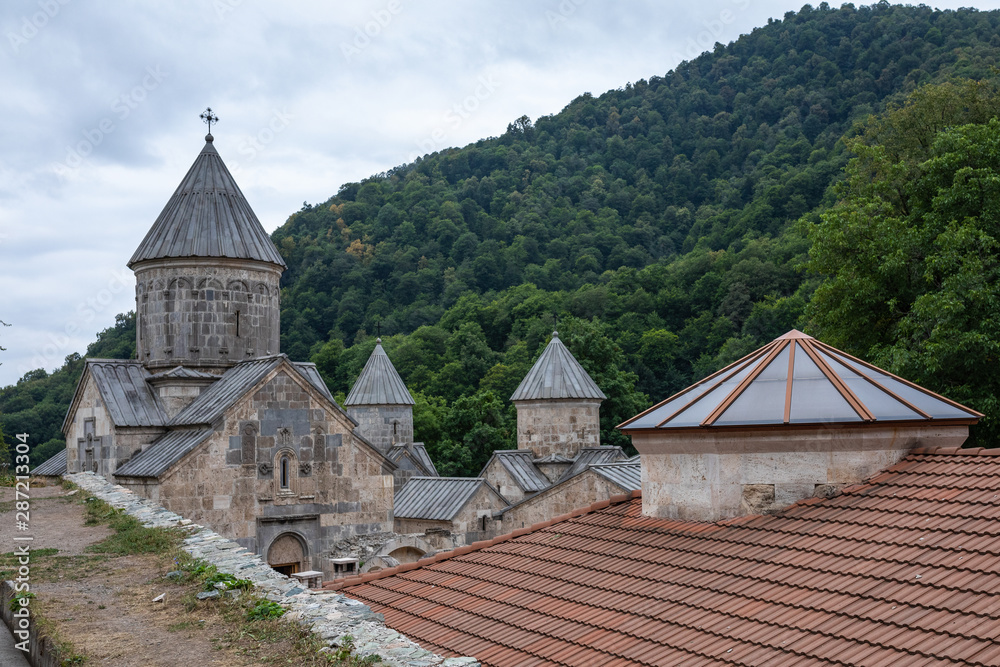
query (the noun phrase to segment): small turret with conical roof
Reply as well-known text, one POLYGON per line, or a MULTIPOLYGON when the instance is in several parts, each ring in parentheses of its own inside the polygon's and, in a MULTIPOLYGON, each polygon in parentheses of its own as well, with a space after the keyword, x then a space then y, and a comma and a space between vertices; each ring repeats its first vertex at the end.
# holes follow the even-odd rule
POLYGON ((530 449, 537 458, 556 457, 574 458, 582 447, 595 447, 600 445, 599 406, 606 396, 559 338, 557 331, 553 331, 551 340, 510 399, 515 405, 517 412, 517 440, 519 449, 530 449))
POLYGON ((217 373, 246 359, 279 353, 280 324, 279 281, 285 264, 215 148, 213 135, 208 134, 202 150, 127 264, 136 274, 137 350, 140 361, 150 369, 171 368, 182 365, 217 373))
POLYGON ((382 347, 381 338, 377 338, 373 352, 344 402, 344 406, 350 416, 358 422, 357 432, 383 452, 398 444, 408 444, 413 442, 413 419, 412 408, 414 401, 401 378, 382 347))

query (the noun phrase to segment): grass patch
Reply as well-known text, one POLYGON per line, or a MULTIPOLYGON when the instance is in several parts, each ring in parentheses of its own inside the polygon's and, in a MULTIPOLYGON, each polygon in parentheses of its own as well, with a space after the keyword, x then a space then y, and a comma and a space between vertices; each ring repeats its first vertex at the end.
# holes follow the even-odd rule
POLYGON ((85 524, 89 526, 107 524, 115 533, 101 542, 88 546, 87 551, 120 555, 155 553, 164 554, 176 550, 183 539, 183 531, 173 528, 154 528, 143 526, 137 519, 93 496, 88 496, 84 501, 86 517, 85 524))
POLYGON ((37 600, 32 602, 31 607, 32 618, 34 619, 39 637, 47 638, 55 648, 60 660, 60 666, 65 667, 75 665, 81 665, 87 663, 87 657, 77 652, 72 643, 65 639, 60 633, 55 623, 48 618, 43 601, 37 600))

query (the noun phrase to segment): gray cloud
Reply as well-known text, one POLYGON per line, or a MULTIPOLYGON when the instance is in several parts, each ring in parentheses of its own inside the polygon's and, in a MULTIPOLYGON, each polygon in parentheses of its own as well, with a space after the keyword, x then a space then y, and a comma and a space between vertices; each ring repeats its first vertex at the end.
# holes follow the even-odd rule
MULTIPOLYGON (((0 330, 0 385, 7 385, 38 364, 52 371, 71 352, 82 352, 96 332, 113 324, 115 314, 133 307, 132 284, 118 286, 124 265, 200 149, 205 129, 196 116, 209 104, 221 115, 215 142, 266 228, 272 231, 305 202, 323 202, 342 185, 407 162, 417 154, 501 134, 514 118, 556 113, 582 92, 600 93, 638 79, 664 74, 684 58, 719 41, 726 43, 801 4, 768 0, 706 0, 698 3, 567 0, 460 3, 377 0, 357 2, 230 0, 94 3, 77 0, 7 0, 0 8, 0 254, 0 317, 14 326, 0 330)), ((981 9, 997 8, 998 2, 974 2, 981 9)))

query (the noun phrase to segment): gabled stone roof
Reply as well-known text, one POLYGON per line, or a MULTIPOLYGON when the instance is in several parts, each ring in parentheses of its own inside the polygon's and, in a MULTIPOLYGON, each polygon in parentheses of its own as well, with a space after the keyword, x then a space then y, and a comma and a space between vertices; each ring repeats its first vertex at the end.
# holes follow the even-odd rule
POLYGON ((620 425, 623 430, 721 427, 874 422, 953 422, 975 423, 982 414, 878 368, 793 329, 765 346, 620 425))
POLYGON ((381 345, 382 340, 378 339, 374 350, 358 378, 344 402, 344 406, 363 405, 413 405, 414 401, 401 378, 389 359, 381 345))
POLYGON ((474 655, 485 665, 565 664, 570 665, 1000 665, 1000 623, 995 622, 1000 576, 996 565, 1000 547, 1000 450, 942 448, 916 451, 865 484, 852 486, 830 499, 808 498, 777 514, 709 523, 650 518, 642 514, 641 491, 616 497, 512 533, 401 566, 324 585, 383 613, 386 624, 442 655, 474 655))
POLYGON ((285 267, 285 263, 270 239, 213 145, 212 135, 207 135, 206 144, 128 263, 129 268, 140 262, 153 259, 199 257, 245 259, 270 263, 285 267))
POLYGON ((511 401, 520 401, 544 399, 606 399, 605 395, 558 337, 558 333, 554 331, 550 342, 512 396, 511 401))

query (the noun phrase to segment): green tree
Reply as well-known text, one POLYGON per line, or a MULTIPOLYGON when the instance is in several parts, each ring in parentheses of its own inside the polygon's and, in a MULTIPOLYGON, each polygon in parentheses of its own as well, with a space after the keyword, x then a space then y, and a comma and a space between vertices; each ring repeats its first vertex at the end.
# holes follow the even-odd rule
POLYGON ((987 414, 969 442, 992 445, 1000 431, 1000 377, 994 371, 1000 354, 1000 120, 996 119, 997 87, 980 81, 922 87, 907 99, 906 103, 870 120, 861 135, 847 142, 855 156, 849 163, 838 202, 811 231, 810 267, 828 276, 817 289, 808 308, 809 326, 824 340, 987 414))

